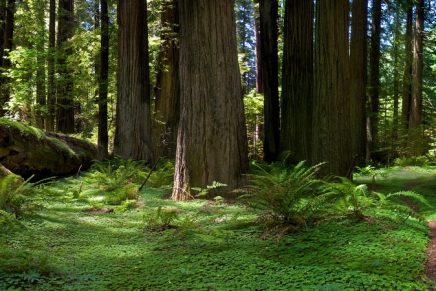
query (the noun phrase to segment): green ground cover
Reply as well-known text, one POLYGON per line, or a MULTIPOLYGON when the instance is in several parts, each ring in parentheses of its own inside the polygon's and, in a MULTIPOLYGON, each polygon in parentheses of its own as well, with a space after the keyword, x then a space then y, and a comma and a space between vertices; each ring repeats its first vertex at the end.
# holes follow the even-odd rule
MULTIPOLYGON (((174 202, 167 199, 168 187, 146 188, 140 192, 138 202, 126 202, 116 207, 103 197, 105 189, 93 189, 90 177, 85 175, 80 179, 70 178, 39 187, 33 201, 38 206, 20 220, 18 225, 2 229, 0 236, 0 290, 30 289, 36 290, 268 290, 304 289, 309 290, 381 290, 425 290, 429 287, 424 275, 424 264, 426 259, 427 229, 424 223, 413 219, 399 223, 388 218, 396 214, 387 212, 370 221, 356 222, 344 218, 328 220, 283 237, 267 236, 256 223, 256 213, 237 203, 233 204, 200 200, 188 202, 174 202)), ((376 178, 376 184, 371 186, 382 192, 392 192, 403 189, 414 190, 425 195, 432 206, 436 204, 436 168, 392 168, 376 178)), ((420 211, 429 219, 436 219, 436 210, 427 206, 420 211)), ((357 177, 357 182, 373 183, 372 176, 357 177)))

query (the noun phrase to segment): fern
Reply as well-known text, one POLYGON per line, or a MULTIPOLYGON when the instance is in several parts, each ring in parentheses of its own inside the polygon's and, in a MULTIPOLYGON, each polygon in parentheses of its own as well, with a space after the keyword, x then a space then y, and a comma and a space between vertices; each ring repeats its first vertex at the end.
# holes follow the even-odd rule
POLYGON ((31 194, 33 185, 29 181, 33 178, 31 177, 25 181, 21 181, 21 177, 14 175, 8 175, 0 180, 0 209, 15 215, 18 216, 22 215, 23 208, 28 201, 28 197, 31 194))

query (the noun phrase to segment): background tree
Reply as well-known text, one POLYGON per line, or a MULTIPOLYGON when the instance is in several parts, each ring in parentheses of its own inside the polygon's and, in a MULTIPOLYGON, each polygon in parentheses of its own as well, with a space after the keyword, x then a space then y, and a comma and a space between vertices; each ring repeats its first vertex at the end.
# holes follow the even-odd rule
POLYGON ((259 0, 260 39, 260 54, 261 66, 259 71, 263 80, 261 82, 264 95, 264 160, 268 162, 274 161, 277 157, 279 153, 280 125, 280 112, 279 103, 278 80, 278 26, 277 22, 278 16, 278 2, 274 0, 259 0))
POLYGON ((313 5, 311 1, 295 1, 287 0, 285 6, 285 17, 283 59, 281 114, 281 150, 290 151, 294 162, 302 160, 309 160, 311 152, 312 118, 313 102, 313 5))
POLYGON ((412 49, 413 27, 413 5, 411 1, 407 0, 406 3, 406 24, 405 47, 405 62, 403 78, 403 83, 402 106, 402 120, 403 128, 407 131, 409 127, 410 105, 411 100, 412 84, 412 78, 411 80, 412 72, 412 49))
POLYGON ((349 5, 347 0, 319 0, 316 7, 316 22, 314 62, 315 69, 314 74, 314 107, 312 143, 313 147, 313 163, 328 162, 323 168, 321 174, 329 174, 345 176, 349 176, 352 169, 351 136, 349 123, 350 119, 349 76, 349 66, 348 23, 349 5))
POLYGON ((117 84, 118 91, 116 119, 116 127, 114 149, 115 154, 124 158, 143 160, 150 162, 153 158, 152 151, 151 126, 150 99, 148 55, 148 44, 147 13, 145 1, 139 0, 132 0, 130 1, 118 0, 118 61, 117 84))
POLYGON ((246 133, 239 68, 237 58, 237 48, 233 7, 234 1, 181 0, 179 4, 180 14, 180 72, 181 112, 178 135, 175 178, 172 196, 174 200, 185 200, 191 198, 191 187, 205 187, 215 181, 227 184, 229 190, 242 186, 244 180, 242 175, 248 170, 246 133))
POLYGON ((108 156, 108 145, 109 141, 108 132, 108 96, 109 52, 109 25, 108 4, 107 0, 101 0, 101 47, 99 67, 100 67, 99 78, 99 98, 98 121, 98 147, 99 155, 102 159, 108 156))
POLYGON ((49 39, 48 43, 47 66, 47 79, 48 77, 47 86, 47 108, 46 129, 49 131, 55 131, 55 110, 56 98, 55 75, 55 62, 56 40, 56 0, 49 0, 49 39))
POLYGON ((168 157, 174 158, 176 150, 177 133, 180 110, 179 111, 180 104, 179 63, 178 32, 179 34, 178 15, 178 0, 172 0, 170 1, 163 1, 162 6, 161 21, 162 25, 161 38, 161 44, 159 56, 159 68, 157 78, 157 83, 155 89, 156 98, 155 105, 155 118, 157 119, 155 140, 156 146, 156 150, 168 157))
POLYGON ((3 71, 0 77, 1 92, 0 93, 0 116, 4 116, 5 112, 3 108, 6 102, 10 101, 10 88, 9 84, 10 80, 4 73, 11 67, 10 54, 13 47, 15 21, 14 17, 15 13, 15 0, 4 0, 3 4, 4 5, 4 20, 3 27, 2 50, 1 48, 2 56, 1 68, 3 71))
POLYGON ((37 31, 36 46, 37 58, 36 63, 37 67, 36 72, 36 99, 37 103, 36 114, 36 125, 40 128, 45 129, 45 122, 46 116, 45 112, 46 108, 46 53, 45 49, 46 35, 45 22, 46 0, 35 0, 33 4, 34 9, 37 13, 36 17, 38 30, 37 31))
POLYGON ((367 18, 368 0, 354 0, 352 3, 351 40, 350 55, 350 69, 351 78, 350 93, 351 115, 352 143, 352 152, 355 163, 361 165, 365 162, 366 140, 366 91, 367 69, 367 18))
POLYGON ((66 133, 74 133, 75 131, 74 106, 73 83, 72 73, 67 63, 67 56, 71 54, 71 45, 69 42, 74 34, 74 28, 75 24, 74 19, 74 0, 59 0, 58 15, 57 48, 57 74, 59 75, 56 86, 57 100, 56 106, 57 116, 56 120, 57 124, 56 129, 61 132, 66 133))

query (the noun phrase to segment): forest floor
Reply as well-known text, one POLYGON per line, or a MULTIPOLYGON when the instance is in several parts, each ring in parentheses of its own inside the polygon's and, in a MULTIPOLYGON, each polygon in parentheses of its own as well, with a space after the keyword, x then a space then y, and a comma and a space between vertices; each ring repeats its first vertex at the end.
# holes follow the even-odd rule
MULTIPOLYGON (((375 290, 386 289, 409 290, 428 290, 429 282, 424 273, 427 259, 428 229, 424 223, 411 219, 398 224, 387 218, 368 222, 356 222, 345 219, 333 219, 283 237, 263 236, 263 231, 256 224, 256 214, 240 205, 198 200, 187 202, 175 202, 167 200, 168 188, 147 188, 141 191, 138 207, 101 208, 95 206, 96 196, 74 195, 76 187, 83 184, 80 179, 68 178, 42 187, 41 194, 34 198, 39 207, 21 220, 17 228, 0 233, 0 290, 30 289, 35 290, 259 290, 267 289, 276 290, 302 289, 309 290, 375 290)), ((419 211, 429 220, 436 220, 436 168, 396 168, 376 178, 376 189, 384 193, 406 189, 416 191, 426 196, 432 206, 419 211)), ((360 183, 371 181, 372 177, 361 177, 356 181, 360 183)))

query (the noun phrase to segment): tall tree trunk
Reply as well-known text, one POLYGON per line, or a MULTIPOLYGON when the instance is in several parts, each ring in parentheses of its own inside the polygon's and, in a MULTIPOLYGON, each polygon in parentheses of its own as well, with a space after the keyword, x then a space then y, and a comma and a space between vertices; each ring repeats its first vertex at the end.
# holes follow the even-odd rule
POLYGON ((381 0, 373 0, 372 14, 371 37, 370 60, 369 96, 368 104, 369 103, 368 118, 367 127, 368 125, 367 153, 367 162, 371 157, 371 152, 374 150, 377 143, 378 133, 379 117, 378 119, 380 102, 379 98, 380 84, 380 51, 381 29, 381 0))
POLYGON ((403 83, 402 106, 402 119, 403 129, 407 131, 409 127, 410 105, 411 100, 412 84, 412 78, 411 80, 412 72, 412 50, 413 28, 413 6, 411 0, 409 0, 406 13, 406 25, 405 48, 405 62, 403 78, 403 83))
MULTIPOLYGON (((0 69, 2 68, 3 64, 4 42, 5 29, 6 17, 6 0, 0 0, 0 69)), ((3 104, 0 104, 1 107, 2 105, 3 104)), ((0 107, 0 110, 1 112, 1 108, 0 107)))
POLYGON ((287 0, 285 6, 285 17, 284 38, 282 82, 281 119, 281 149, 285 151, 290 151, 294 162, 302 160, 310 160, 311 151, 312 127, 313 93, 313 5, 312 1, 297 1, 287 0))
POLYGON ((351 26, 352 30, 351 35, 350 62, 351 85, 350 90, 351 116, 352 144, 352 149, 353 159, 356 164, 362 165, 365 161, 366 141, 366 92, 367 70, 367 28, 368 0, 353 0, 352 5, 352 21, 351 26))
POLYGON ((128 158, 150 162, 153 158, 152 151, 151 125, 148 50, 147 7, 145 1, 141 0, 118 0, 118 71, 117 75, 118 91, 116 119, 116 128, 114 150, 115 154, 124 158, 128 158))
POLYGON ((242 186, 244 180, 243 175, 248 170, 247 142, 240 75, 238 63, 235 21, 233 8, 234 0, 211 1, 207 0, 179 0, 181 33, 180 44, 181 114, 178 133, 175 179, 172 197, 175 200, 185 200, 191 197, 191 187, 200 187, 204 188, 215 181, 228 185, 227 191, 242 186))
POLYGON ((38 37, 36 45, 37 55, 36 85, 37 108, 36 113, 36 123, 38 128, 45 129, 45 114, 44 112, 46 104, 46 85, 45 56, 45 41, 46 37, 45 22, 46 0, 39 0, 34 3, 35 7, 34 8, 37 12, 38 30, 38 37))
POLYGON ((314 79, 314 97, 313 136, 313 163, 327 162, 320 174, 330 174, 342 176, 350 175, 352 164, 351 133, 349 124, 350 119, 349 76, 349 54, 348 23, 349 5, 348 0, 317 0, 314 62, 315 66, 314 79))
POLYGON ((261 42, 261 30, 260 9, 260 5, 259 0, 255 0, 256 5, 258 9, 255 9, 255 14, 256 44, 256 92, 259 93, 264 93, 262 70, 262 63, 261 42))
POLYGON ((161 45, 159 57, 159 70, 157 78, 156 91, 155 116, 158 121, 156 125, 158 135, 155 142, 159 142, 156 147, 156 151, 158 151, 158 155, 162 154, 171 158, 175 158, 177 139, 177 133, 180 111, 180 91, 179 68, 179 50, 177 42, 179 30, 178 23, 178 0, 163 2, 161 21, 163 29, 161 36, 161 45))
MULTIPOLYGON (((3 42, 3 56, 2 69, 4 73, 11 67, 11 62, 9 58, 9 54, 13 47, 13 42, 15 21, 14 17, 15 13, 15 0, 6 0, 5 15, 4 31, 3 42)), ((0 98, 0 116, 3 116, 6 112, 3 108, 10 99, 10 89, 9 78, 3 75, 4 76, 0 76, 0 83, 1 87, 0 98)))
POLYGON ((394 144, 398 141, 399 119, 399 97, 400 93, 399 88, 400 79, 399 68, 399 52, 401 23, 400 17, 401 9, 401 3, 397 2, 396 7, 394 27, 394 36, 393 53, 394 65, 393 63, 394 68, 393 93, 393 124, 392 141, 394 144))
POLYGON ((412 75, 412 89, 409 125, 409 138, 411 142, 412 152, 415 155, 424 155, 426 147, 424 143, 422 123, 423 125, 423 101, 422 97, 423 75, 423 47, 424 29, 425 7, 424 0, 418 0, 416 4, 416 15, 415 30, 413 42, 413 52, 412 75))
POLYGON ((57 130, 64 133, 74 133, 75 129, 74 112, 73 82, 70 70, 67 63, 67 56, 71 54, 72 51, 68 43, 74 33, 74 0, 59 0, 58 17, 58 30, 57 45, 58 51, 57 66, 57 70, 59 77, 57 84, 57 130))
POLYGON ((103 159, 108 156, 108 110, 107 106, 108 86, 109 55, 109 25, 108 4, 107 0, 101 0, 101 41, 100 62, 99 66, 100 70, 99 75, 99 98, 98 121, 98 146, 99 158, 103 159))
POLYGON ((56 0, 49 0, 49 38, 47 62, 48 75, 47 88, 48 86, 47 95, 47 111, 46 127, 47 131, 55 131, 55 110, 56 98, 55 75, 55 70, 56 32, 56 0))
POLYGON ((275 161, 279 153, 280 125, 280 112, 279 103, 278 80, 278 26, 277 22, 278 16, 278 2, 275 0, 259 0, 259 7, 260 21, 261 61, 262 81, 264 96, 264 160, 270 162, 275 161))

